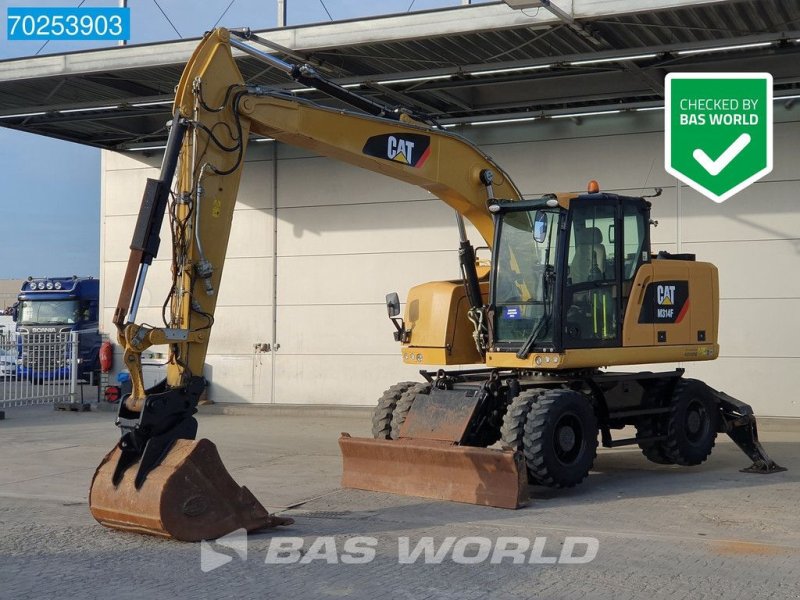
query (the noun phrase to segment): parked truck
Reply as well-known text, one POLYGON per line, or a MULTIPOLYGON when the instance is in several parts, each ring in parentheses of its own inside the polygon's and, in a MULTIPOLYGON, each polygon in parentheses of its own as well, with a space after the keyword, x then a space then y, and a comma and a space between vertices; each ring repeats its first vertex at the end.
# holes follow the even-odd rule
POLYGON ((29 278, 23 283, 14 312, 18 337, 19 359, 18 376, 29 380, 50 380, 70 377, 71 350, 72 346, 69 342, 72 332, 78 332, 78 378, 87 379, 99 369, 99 349, 102 341, 98 329, 99 280, 92 277, 59 277, 29 278))

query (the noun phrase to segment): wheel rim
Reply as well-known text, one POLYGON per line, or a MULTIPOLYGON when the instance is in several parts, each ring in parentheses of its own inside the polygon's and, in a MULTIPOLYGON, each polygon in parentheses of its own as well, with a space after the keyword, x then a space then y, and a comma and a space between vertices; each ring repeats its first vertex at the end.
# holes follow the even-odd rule
POLYGON ((684 426, 687 438, 691 443, 696 444, 706 437, 708 426, 708 415, 704 404, 700 401, 695 399, 690 402, 687 408, 684 426))
POLYGON ((581 453, 584 445, 584 436, 582 424, 576 414, 569 413, 561 416, 558 420, 554 429, 553 446, 555 455, 561 464, 568 465, 574 463, 581 453))

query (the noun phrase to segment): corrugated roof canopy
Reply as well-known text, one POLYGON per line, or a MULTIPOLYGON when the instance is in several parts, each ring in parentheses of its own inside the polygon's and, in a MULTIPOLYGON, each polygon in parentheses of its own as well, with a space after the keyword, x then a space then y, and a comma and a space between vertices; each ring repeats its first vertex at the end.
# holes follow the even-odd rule
MULTIPOLYGON (((445 124, 655 106, 663 103, 663 78, 669 71, 767 71, 773 73, 776 96, 800 94, 800 3, 793 0, 553 0, 552 4, 516 10, 500 3, 258 32, 263 37, 291 50, 290 56, 276 54, 293 62, 306 61, 341 84, 352 84, 359 92, 391 105, 403 105, 429 114, 445 124)), ((4 61, 0 62, 0 125, 100 147, 122 150, 157 144, 164 141, 173 89, 197 40, 188 40, 4 61)), ((248 83, 295 89, 300 87, 279 71, 243 54, 238 60, 248 83)), ((325 103, 336 103, 318 92, 300 89, 298 95, 325 103)))

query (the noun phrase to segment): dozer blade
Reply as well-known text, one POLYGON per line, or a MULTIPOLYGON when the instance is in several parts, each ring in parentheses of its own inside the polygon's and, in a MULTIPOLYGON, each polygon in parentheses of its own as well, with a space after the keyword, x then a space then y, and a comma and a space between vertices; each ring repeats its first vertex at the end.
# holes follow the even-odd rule
POLYGON ((112 528, 173 538, 182 541, 197 541, 217 538, 243 527, 249 531, 293 523, 293 519, 271 516, 249 490, 236 484, 223 465, 215 445, 205 438, 198 441, 178 439, 158 466, 151 471, 139 489, 134 486, 136 468, 127 469, 120 483, 114 487, 112 478, 121 453, 119 445, 106 456, 96 471, 91 485, 89 501, 92 515, 99 523, 112 528))
POLYGON ((527 476, 523 457, 511 450, 495 450, 466 446, 459 446, 440 441, 402 438, 397 440, 386 440, 351 437, 344 432, 339 440, 343 461, 342 487, 454 501, 502 508, 517 509, 527 501, 527 476))

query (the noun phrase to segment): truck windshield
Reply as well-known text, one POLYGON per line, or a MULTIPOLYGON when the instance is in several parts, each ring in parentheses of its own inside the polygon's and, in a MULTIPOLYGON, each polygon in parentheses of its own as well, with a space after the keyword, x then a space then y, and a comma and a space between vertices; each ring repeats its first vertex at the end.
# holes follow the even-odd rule
POLYGON ((19 324, 75 324, 79 319, 80 313, 78 300, 59 300, 37 301, 28 300, 20 302, 19 310, 19 324))
POLYGON ((558 210, 539 211, 539 231, 535 230, 535 211, 517 211, 505 213, 499 225, 495 260, 497 265, 493 289, 493 302, 495 309, 495 341, 501 343, 527 342, 535 330, 537 347, 548 342, 552 343, 553 335, 550 315, 552 311, 554 271, 552 265, 556 259, 556 246, 559 218, 558 210), (542 212, 547 218, 546 230, 542 232, 542 212), (543 241, 538 243, 534 237, 535 232, 543 241))

